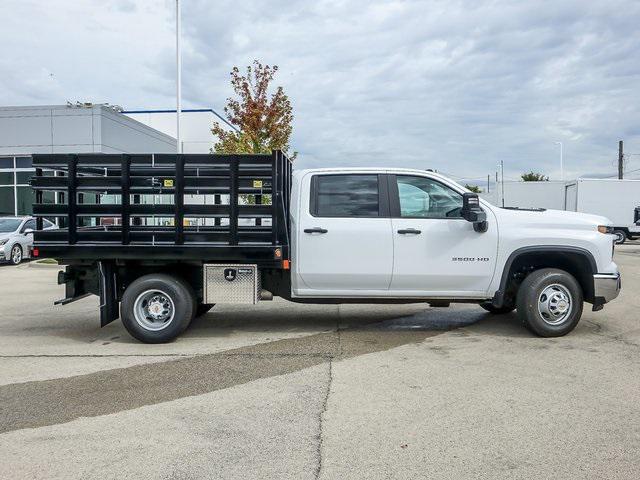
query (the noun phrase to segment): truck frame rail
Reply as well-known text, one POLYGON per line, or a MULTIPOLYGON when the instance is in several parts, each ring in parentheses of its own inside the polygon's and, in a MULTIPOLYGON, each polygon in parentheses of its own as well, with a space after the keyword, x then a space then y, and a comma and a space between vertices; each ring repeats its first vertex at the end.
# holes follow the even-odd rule
POLYGON ((76 260, 163 260, 242 261, 277 267, 289 258, 289 216, 292 164, 283 152, 276 150, 269 154, 47 154, 32 155, 35 174, 31 182, 36 197, 33 209, 37 224, 34 245, 40 255, 67 261, 76 260), (42 230, 43 217, 54 221, 60 229, 42 230))

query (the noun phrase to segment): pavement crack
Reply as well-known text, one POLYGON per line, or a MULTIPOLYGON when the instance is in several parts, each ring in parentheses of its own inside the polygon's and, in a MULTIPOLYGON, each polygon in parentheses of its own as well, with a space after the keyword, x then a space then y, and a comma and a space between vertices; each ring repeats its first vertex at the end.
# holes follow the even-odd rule
MULTIPOLYGON (((17 383, 0 386, 0 433, 27 428, 33 428, 69 422, 81 417, 96 417, 230 388, 257 380, 283 375, 329 363, 330 375, 326 397, 331 389, 331 371, 333 362, 422 342, 426 338, 441 335, 443 331, 368 330, 342 328, 340 332, 332 331, 241 347, 217 353, 170 357, 162 361, 104 370, 68 377, 17 383)), ((327 409, 324 399, 323 412, 327 409)))
POLYGON ((327 412, 329 397, 331 392, 333 380, 333 359, 330 358, 328 364, 328 378, 323 400, 318 419, 319 426, 318 430, 317 455, 317 463, 314 478, 317 480, 321 478, 323 466, 324 423, 324 418, 327 412))

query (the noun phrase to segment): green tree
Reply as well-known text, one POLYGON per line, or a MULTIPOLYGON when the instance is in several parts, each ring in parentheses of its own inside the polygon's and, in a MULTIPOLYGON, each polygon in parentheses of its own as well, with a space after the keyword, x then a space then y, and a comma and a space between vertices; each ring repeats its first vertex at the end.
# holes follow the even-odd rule
POLYGON ((290 100, 281 86, 275 87, 275 92, 271 93, 271 84, 278 70, 277 66, 262 65, 257 59, 246 69, 246 74, 241 74, 237 66, 231 72, 231 85, 237 98, 228 98, 224 109, 225 115, 230 124, 236 127, 238 131, 225 129, 218 121, 213 124, 212 133, 219 139, 212 150, 216 153, 269 153, 274 149, 281 149, 293 160, 297 153, 289 155, 293 116, 290 100))
POLYGON ((522 174, 521 179, 526 182, 533 181, 549 181, 549 177, 544 175, 544 174, 531 171, 532 172, 522 174))
POLYGON ((482 193, 482 189, 479 187, 475 185, 473 185, 465 184, 465 188, 466 188, 472 192, 475 193, 482 193))

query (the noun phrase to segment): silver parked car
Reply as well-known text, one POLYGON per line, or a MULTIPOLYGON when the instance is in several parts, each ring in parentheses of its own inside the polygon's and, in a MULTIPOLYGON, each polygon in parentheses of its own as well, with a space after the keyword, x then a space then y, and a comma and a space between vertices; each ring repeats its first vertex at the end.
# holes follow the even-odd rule
MULTIPOLYGON (((35 218, 28 216, 18 217, 13 216, 9 217, 0 217, 0 261, 5 260, 17 266, 25 258, 30 258, 33 245, 33 233, 36 228, 36 222, 35 218)), ((43 218, 43 227, 45 230, 58 228, 55 224, 43 218)))

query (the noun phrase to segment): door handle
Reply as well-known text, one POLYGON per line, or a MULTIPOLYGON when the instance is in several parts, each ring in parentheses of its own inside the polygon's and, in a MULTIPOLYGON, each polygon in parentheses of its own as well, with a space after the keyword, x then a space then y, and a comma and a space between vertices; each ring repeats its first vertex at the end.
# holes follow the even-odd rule
POLYGON ((421 234, 421 230, 413 229, 414 228, 410 228, 408 229, 401 229, 397 231, 397 233, 402 234, 421 234))
POLYGON ((318 233, 323 234, 328 232, 328 230, 323 228, 317 227, 312 228, 304 229, 304 232, 307 233, 318 233))

